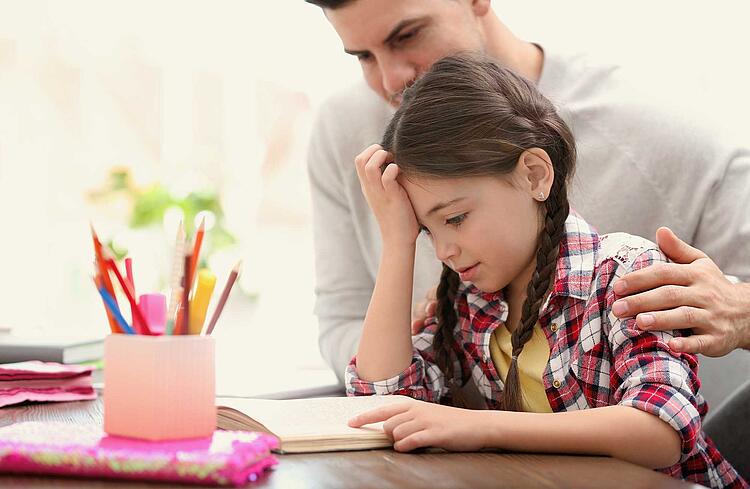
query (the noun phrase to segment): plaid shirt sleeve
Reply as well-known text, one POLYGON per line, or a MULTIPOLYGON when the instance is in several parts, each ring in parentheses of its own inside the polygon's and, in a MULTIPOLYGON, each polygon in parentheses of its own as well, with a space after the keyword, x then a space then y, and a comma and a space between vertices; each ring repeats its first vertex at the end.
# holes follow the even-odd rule
MULTIPOLYGON (((655 415, 675 429, 681 438, 681 462, 685 461, 694 450, 701 431, 701 421, 697 392, 700 385, 697 375, 697 360, 694 355, 674 353, 668 348, 668 341, 676 335, 672 332, 649 332, 638 329, 634 317, 622 320, 612 315, 611 306, 615 298, 610 286, 607 299, 609 321, 611 328, 608 335, 614 362, 611 379, 615 401, 620 405, 630 406, 655 415)), ((652 248, 638 254, 629 266, 624 266, 616 274, 617 278, 627 272, 640 269, 666 260, 658 249, 652 248)))
MULTIPOLYGON (((437 319, 432 315, 426 319, 424 329, 419 334, 412 336, 413 350, 412 361, 409 367, 398 375, 388 379, 372 382, 362 380, 358 375, 357 371, 356 356, 352 359, 346 371, 345 378, 347 395, 351 396, 399 394, 430 402, 439 402, 443 401, 448 392, 444 376, 434 361, 433 341, 437 328, 437 319)), ((457 363, 453 371, 460 372, 460 367, 457 363)))

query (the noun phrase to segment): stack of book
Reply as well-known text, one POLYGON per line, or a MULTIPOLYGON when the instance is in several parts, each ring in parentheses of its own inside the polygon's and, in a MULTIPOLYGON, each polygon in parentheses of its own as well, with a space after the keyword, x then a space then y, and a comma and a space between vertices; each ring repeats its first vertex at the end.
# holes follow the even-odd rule
POLYGON ((33 332, 26 334, 12 332, 0 334, 0 364, 33 360, 71 364, 80 364, 99 361, 103 358, 104 347, 102 335, 97 336, 78 334, 52 335, 39 332, 33 332))
POLYGON ((0 365, 0 407, 27 401, 66 401, 96 399, 96 393, 93 389, 91 375, 93 370, 93 366, 75 365, 66 365, 55 363, 48 363, 37 361, 27 361, 0 365))

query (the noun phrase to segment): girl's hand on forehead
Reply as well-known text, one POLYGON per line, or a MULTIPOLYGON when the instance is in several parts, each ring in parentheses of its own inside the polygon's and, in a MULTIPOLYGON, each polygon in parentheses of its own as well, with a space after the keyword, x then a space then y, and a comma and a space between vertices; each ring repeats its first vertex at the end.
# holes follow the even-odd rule
POLYGON ((371 423, 384 422, 383 430, 394 442, 394 449, 402 452, 424 447, 434 447, 454 451, 476 451, 486 447, 489 441, 485 438, 487 422, 483 417, 487 411, 478 411, 453 407, 421 401, 407 401, 402 403, 385 406, 360 414, 348 421, 349 426, 357 428, 371 423))
POLYGON ((391 154, 383 150, 380 145, 374 144, 367 148, 355 158, 355 165, 363 193, 378 222, 384 245, 411 245, 415 243, 419 233, 419 226, 411 203, 406 192, 397 179, 400 173, 398 166, 394 162, 391 154))

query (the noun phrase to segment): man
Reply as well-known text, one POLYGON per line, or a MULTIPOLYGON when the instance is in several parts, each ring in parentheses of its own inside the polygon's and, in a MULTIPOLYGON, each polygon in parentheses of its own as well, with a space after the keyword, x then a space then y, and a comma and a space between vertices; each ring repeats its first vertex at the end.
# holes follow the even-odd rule
MULTIPOLYGON (((643 86, 643 80, 634 80, 616 66, 593 63, 583 56, 567 56, 519 39, 498 19, 487 0, 306 0, 321 7, 342 41, 346 52, 359 58, 368 90, 361 85, 336 96, 323 106, 310 144, 309 167, 313 198, 317 285, 316 289, 322 354, 340 378, 356 349, 379 261, 380 245, 377 225, 360 190, 353 159, 365 147, 380 140, 384 126, 400 102, 403 91, 439 58, 460 51, 483 51, 538 84, 543 93, 556 102, 577 140, 579 156, 571 197, 572 206, 603 233, 619 231, 650 237, 659 225, 668 225, 696 248, 678 239, 668 228, 657 231, 657 243, 673 263, 625 275, 616 291, 623 296, 614 307, 620 317, 636 316, 638 325, 645 329, 693 328, 694 337, 674 339, 669 345, 675 350, 721 356, 737 348, 750 348, 750 283, 731 283, 721 271, 750 282, 750 151, 696 116, 680 111, 693 104, 672 104, 654 97, 645 97, 633 87, 643 86)), ((438 282, 439 265, 426 239, 418 243, 414 298, 420 298, 438 282)), ((424 316, 424 307, 417 307, 416 328, 424 316)))

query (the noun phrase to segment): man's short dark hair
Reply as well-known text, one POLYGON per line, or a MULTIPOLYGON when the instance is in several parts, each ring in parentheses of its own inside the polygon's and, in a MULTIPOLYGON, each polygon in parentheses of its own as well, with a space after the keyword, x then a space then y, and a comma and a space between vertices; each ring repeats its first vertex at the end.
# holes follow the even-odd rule
POLYGON ((318 6, 322 8, 331 9, 336 9, 344 6, 348 4, 353 2, 355 0, 304 0, 307 2, 318 6))

